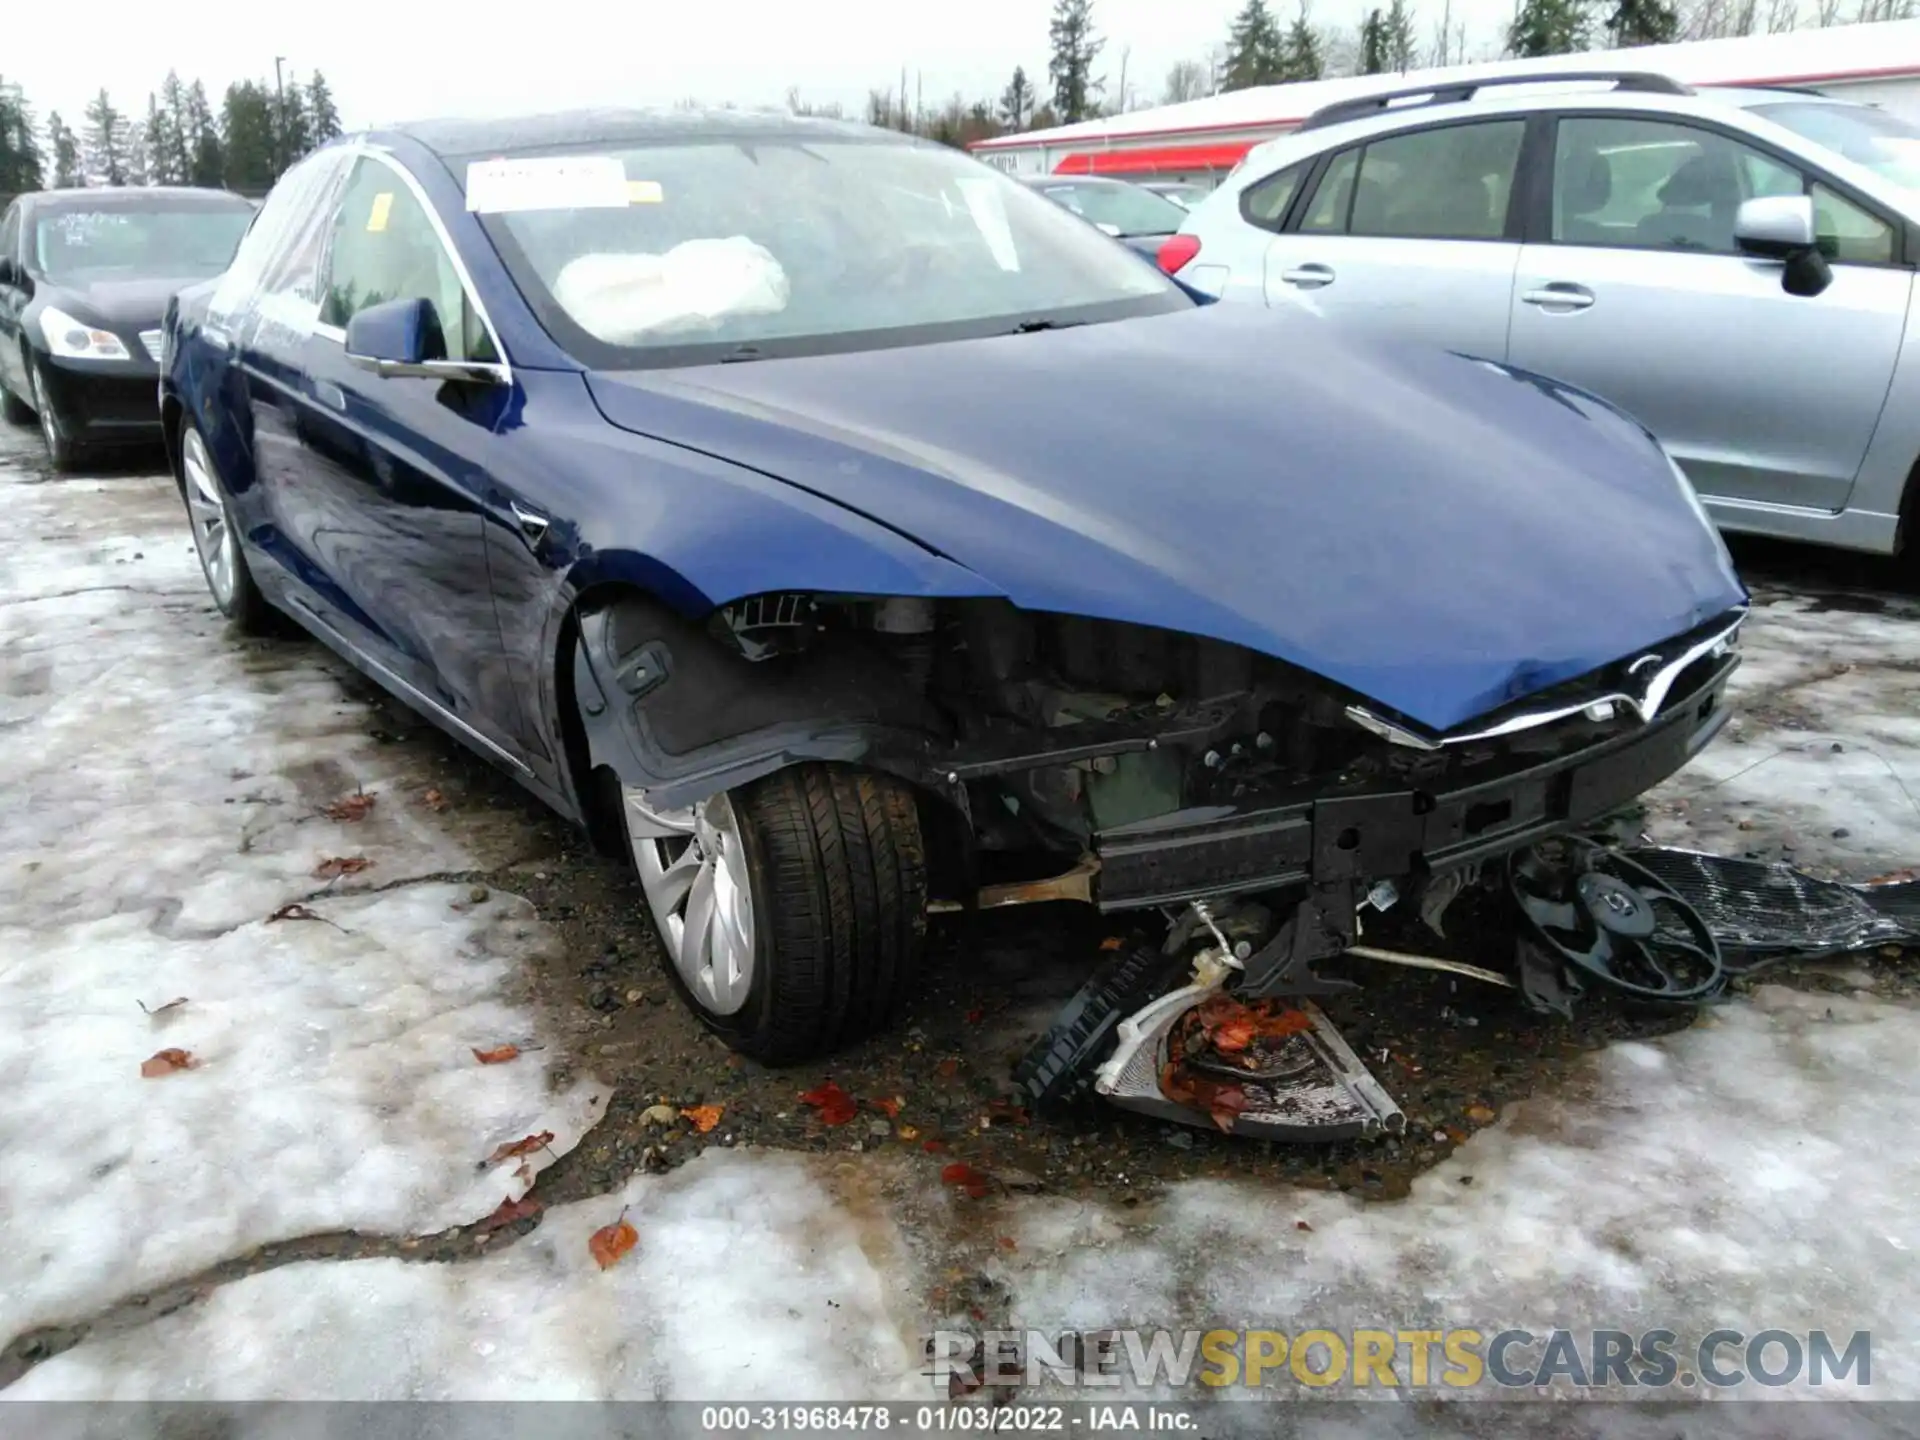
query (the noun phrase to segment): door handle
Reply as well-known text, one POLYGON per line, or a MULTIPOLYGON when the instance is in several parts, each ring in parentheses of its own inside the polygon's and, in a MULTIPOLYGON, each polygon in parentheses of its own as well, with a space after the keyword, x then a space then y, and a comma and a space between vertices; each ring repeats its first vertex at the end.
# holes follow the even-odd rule
POLYGON ((1595 295, 1585 287, 1568 282, 1552 282, 1541 288, 1522 292, 1521 302, 1544 308, 1572 311, 1585 309, 1593 305, 1596 299, 1595 295))
POLYGON ((522 533, 531 542, 536 544, 544 537, 551 523, 548 518, 511 500, 509 506, 522 533))
POLYGON ((1331 267, 1317 263, 1308 263, 1282 273, 1280 278, 1286 283, 1304 289, 1318 288, 1331 284, 1335 278, 1335 273, 1331 267))

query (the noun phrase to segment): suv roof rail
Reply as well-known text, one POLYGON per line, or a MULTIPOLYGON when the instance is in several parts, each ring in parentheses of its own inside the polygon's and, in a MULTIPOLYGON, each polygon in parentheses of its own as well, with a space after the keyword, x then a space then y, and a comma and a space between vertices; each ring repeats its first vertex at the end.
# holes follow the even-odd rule
POLYGON ((1691 88, 1664 75, 1646 72, 1592 70, 1588 71, 1539 71, 1501 75, 1406 88, 1339 101, 1312 112, 1297 129, 1307 130, 1379 113, 1395 106, 1396 101, 1420 99, 1425 106, 1469 101, 1480 91, 1494 86, 1567 82, 1612 82, 1617 90, 1672 95, 1689 95, 1695 93, 1691 88))

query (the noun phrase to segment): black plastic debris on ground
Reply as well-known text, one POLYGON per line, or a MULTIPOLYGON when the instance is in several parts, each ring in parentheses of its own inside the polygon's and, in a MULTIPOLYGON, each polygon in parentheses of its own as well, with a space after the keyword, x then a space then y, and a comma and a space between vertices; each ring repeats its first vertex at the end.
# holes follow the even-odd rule
POLYGON ((1807 957, 1861 950, 1888 944, 1920 944, 1920 881, 1865 885, 1816 879, 1784 863, 1769 863, 1659 847, 1624 850, 1625 856, 1656 876, 1696 910, 1725 951, 1744 957, 1747 964, 1729 963, 1733 972, 1788 955, 1807 957))

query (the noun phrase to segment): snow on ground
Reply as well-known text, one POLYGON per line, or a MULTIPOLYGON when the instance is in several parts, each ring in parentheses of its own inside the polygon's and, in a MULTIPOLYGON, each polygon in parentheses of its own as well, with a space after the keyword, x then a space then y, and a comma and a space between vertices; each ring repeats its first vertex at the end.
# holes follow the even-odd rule
POLYGON ((475 1168, 496 1145, 550 1129, 558 1152, 575 1143, 606 1098, 590 1080, 551 1095, 541 1054, 483 1069, 470 1049, 534 1039, 539 1019, 506 999, 524 963, 553 939, 524 901, 442 884, 371 888, 510 860, 526 843, 522 821, 504 815, 459 834, 418 799, 432 781, 417 754, 369 740, 364 709, 299 648, 248 651, 229 638, 207 600, 176 493, 162 481, 134 477, 35 483, 23 466, 0 464, 0 761, 8 801, 0 819, 0 1345, 32 1327, 81 1319, 102 1306, 272 1241, 346 1228, 408 1235, 473 1220, 527 1187, 513 1167, 475 1168), (267 920, 276 909, 322 889, 317 863, 363 855, 371 864, 310 904, 321 920, 267 920), (328 820, 320 807, 363 788, 378 799, 359 823, 328 820), (143 1079, 141 1063, 165 1047, 189 1051, 196 1068, 143 1079), (183 996, 188 1003, 153 1018, 142 1012, 183 996))
MULTIPOLYGON (((1873 1395, 1920 1399, 1920 1224, 1910 1200, 1920 1189, 1920 1020, 1871 959, 1848 967, 1852 993, 1814 995, 1772 985, 1668 1038, 1604 1051, 1576 1083, 1513 1108, 1391 1204, 1254 1183, 1193 1182, 1135 1206, 1043 1196, 968 1199, 938 1185, 936 1161, 886 1156, 809 1157, 716 1149, 665 1177, 635 1176, 620 1194, 551 1209, 527 1238, 468 1262, 310 1261, 250 1276, 146 1325, 110 1327, 26 1373, 7 1398, 692 1398, 778 1401, 929 1396, 920 1341, 934 1327, 979 1321, 925 1308, 938 1283, 977 1271, 1005 1288, 997 1323, 1084 1329, 1141 1326, 1671 1328, 1688 1344, 1714 1328, 1873 1331, 1873 1395), (634 1253, 603 1271, 587 1237, 624 1213, 641 1237, 634 1253)), ((430 884, 320 906, 343 927, 261 923, 323 851, 364 847, 387 881, 512 838, 449 834, 358 741, 351 710, 304 659, 264 678, 214 633, 181 558, 142 576, 154 592, 0 606, 7 701, 0 765, 26 777, 2 829, 0 1006, 27 1022, 0 1032, 1 1309, 8 1331, 263 1239, 328 1225, 417 1228, 486 1204, 472 1162, 489 1142, 524 1125, 558 1128, 531 1059, 490 1072, 459 1065, 464 1049, 535 1025, 498 998, 504 974, 542 935, 517 901, 461 909, 430 884), (342 834, 301 815, 316 765, 327 780, 379 784, 381 829, 342 834), (161 1042, 194 1048, 207 1066, 160 1082, 137 1079, 137 1060, 161 1042), (154 1032, 132 1001, 194 996, 175 1022, 154 1032), (247 791, 280 803, 254 823, 247 791)), ((1761 607, 1753 621, 1742 730, 1671 787, 1655 819, 1663 839, 1712 847, 1783 808, 1807 858, 1860 872, 1920 857, 1920 815, 1858 758, 1920 786, 1920 749, 1900 660, 1914 619, 1787 601, 1761 607)), ((0 575, 8 596, 72 587, 73 573, 117 577, 114 554, 179 533, 146 482, 7 490, 0 565, 49 532, 74 553, 0 575)), ((1421 1412, 1420 1428, 1472 1422, 1421 1412)))

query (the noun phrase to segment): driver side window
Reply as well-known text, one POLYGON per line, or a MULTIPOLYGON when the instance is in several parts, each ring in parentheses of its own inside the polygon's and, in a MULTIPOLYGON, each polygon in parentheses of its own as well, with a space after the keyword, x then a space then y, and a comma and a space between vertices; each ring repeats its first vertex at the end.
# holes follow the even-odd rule
POLYGON ((320 323, 343 328, 359 310, 394 299, 427 299, 440 322, 447 359, 495 362, 498 358, 488 334, 469 303, 458 274, 421 202, 400 175, 381 160, 359 158, 335 216, 319 316, 320 323))

